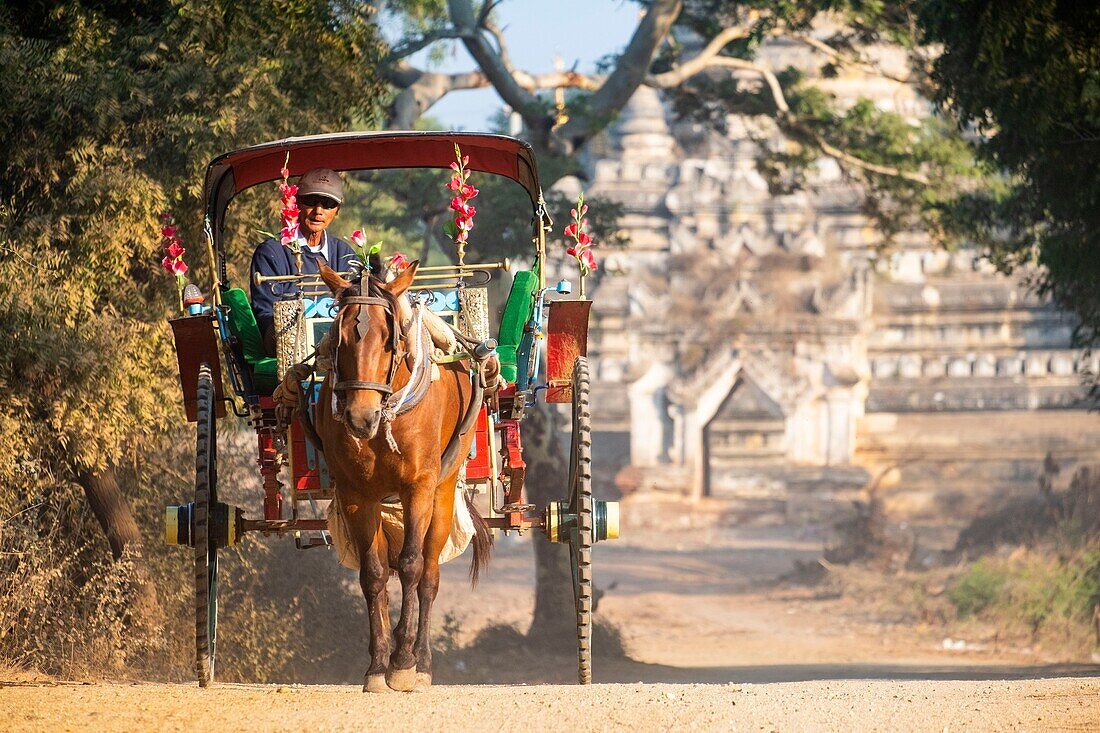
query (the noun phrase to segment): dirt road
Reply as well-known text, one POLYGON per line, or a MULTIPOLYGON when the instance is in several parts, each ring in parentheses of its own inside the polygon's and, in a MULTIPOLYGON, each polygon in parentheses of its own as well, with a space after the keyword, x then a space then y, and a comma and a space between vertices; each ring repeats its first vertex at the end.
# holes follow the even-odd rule
POLYGON ((855 730, 1100 730, 1100 666, 1063 664, 1032 651, 1010 648, 945 648, 934 630, 880 618, 833 597, 775 582, 796 560, 817 557, 821 538, 789 528, 666 528, 661 532, 644 531, 596 548, 597 584, 606 590, 597 607, 598 618, 620 630, 623 652, 614 652, 609 641, 595 647, 595 686, 571 686, 576 664, 567 653, 553 658, 510 649, 507 642, 528 624, 533 603, 533 565, 527 541, 503 541, 497 546, 490 572, 476 592, 467 588, 465 562, 447 565, 437 613, 450 616, 450 650, 436 655, 436 687, 427 693, 368 696, 358 690, 364 662, 356 650, 338 675, 347 685, 219 685, 203 692, 193 685, 0 681, 0 722, 6 731, 283 730, 598 730, 846 731, 855 730))
POLYGON ((710 685, 602 684, 584 688, 573 686, 442 686, 423 694, 368 696, 351 687, 321 686, 294 687, 226 685, 203 692, 192 686, 146 684, 0 688, 0 715, 6 731, 195 731, 228 730, 285 731, 330 730, 456 731, 461 730, 498 731, 520 729, 574 731, 630 730, 783 731, 861 730, 990 731, 1097 730, 1100 686, 1096 680, 1057 679, 997 682, 872 680, 710 685))

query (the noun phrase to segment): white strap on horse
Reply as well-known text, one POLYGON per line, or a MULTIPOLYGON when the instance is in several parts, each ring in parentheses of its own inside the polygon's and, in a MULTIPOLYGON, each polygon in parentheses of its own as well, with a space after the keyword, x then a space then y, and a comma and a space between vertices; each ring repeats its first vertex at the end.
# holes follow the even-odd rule
POLYGON ((413 338, 412 348, 414 360, 409 379, 405 386, 384 401, 382 407, 382 425, 387 442, 391 450, 399 454, 401 452, 392 432, 392 422, 399 415, 412 409, 422 400, 431 384, 430 374, 431 364, 425 357, 426 350, 424 342, 424 304, 418 300, 413 306, 413 316, 410 328, 413 338))

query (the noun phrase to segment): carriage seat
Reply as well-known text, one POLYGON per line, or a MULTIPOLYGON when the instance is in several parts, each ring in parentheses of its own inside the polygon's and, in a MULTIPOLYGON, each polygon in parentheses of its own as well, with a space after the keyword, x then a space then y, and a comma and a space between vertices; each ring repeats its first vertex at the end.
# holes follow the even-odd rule
POLYGON ((277 359, 267 356, 254 314, 244 290, 237 288, 230 288, 223 293, 222 300, 229 308, 227 319, 231 331, 240 343, 244 360, 251 371, 253 387, 258 394, 270 396, 279 383, 277 376, 277 359))
POLYGON ((531 271, 516 271, 501 319, 498 334, 498 343, 496 348, 501 367, 501 376, 507 383, 515 383, 518 375, 517 358, 517 351, 523 336, 524 328, 530 319, 533 306, 533 298, 538 285, 538 275, 531 271))

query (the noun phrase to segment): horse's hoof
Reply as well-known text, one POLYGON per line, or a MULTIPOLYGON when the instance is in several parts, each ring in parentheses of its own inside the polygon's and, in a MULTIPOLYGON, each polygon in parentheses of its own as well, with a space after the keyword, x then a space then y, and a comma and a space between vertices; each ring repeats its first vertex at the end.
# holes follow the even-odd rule
POLYGON ((390 669, 386 676, 386 681, 389 687, 393 690, 405 692, 414 690, 417 682, 417 673, 415 667, 407 669, 390 669))
POLYGON ((363 692, 378 693, 388 693, 393 690, 388 686, 385 674, 375 674, 366 676, 363 688, 363 692))
POLYGON ((425 692, 432 686, 432 677, 431 673, 417 672, 414 690, 416 692, 425 692))

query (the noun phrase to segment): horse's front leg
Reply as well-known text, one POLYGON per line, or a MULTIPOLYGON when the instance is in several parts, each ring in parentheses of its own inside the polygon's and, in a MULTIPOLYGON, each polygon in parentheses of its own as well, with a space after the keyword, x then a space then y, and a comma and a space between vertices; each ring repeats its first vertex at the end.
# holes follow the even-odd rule
POLYGON ((422 577, 424 566, 423 548, 425 535, 431 522, 433 512, 435 480, 421 480, 414 483, 413 490, 403 497, 404 523, 404 540, 402 550, 398 558, 397 569, 402 584, 402 598, 400 618, 395 634, 396 648, 391 658, 390 670, 387 681, 392 689, 402 691, 412 691, 416 683, 416 660, 413 649, 416 639, 413 616, 417 609, 417 589, 422 577))
POLYGON ((443 483, 436 493, 434 512, 424 545, 424 568, 418 588, 419 609, 417 634, 415 646, 417 680, 415 689, 422 690, 431 686, 432 680, 431 618, 433 604, 438 592, 440 576, 439 557, 452 531, 454 512, 455 479, 443 483))
POLYGON ((357 538, 360 560, 360 584, 368 605, 371 661, 364 679, 364 692, 390 692, 385 678, 390 656, 390 625, 386 584, 389 574, 386 539, 382 528, 379 507, 375 505, 365 512, 365 521, 360 527, 362 534, 357 538))

